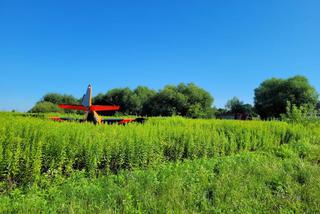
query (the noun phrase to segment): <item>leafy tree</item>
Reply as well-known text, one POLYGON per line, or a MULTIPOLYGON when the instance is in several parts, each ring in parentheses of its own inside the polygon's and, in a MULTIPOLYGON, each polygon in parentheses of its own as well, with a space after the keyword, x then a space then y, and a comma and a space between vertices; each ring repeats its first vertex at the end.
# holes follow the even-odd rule
POLYGON ((254 113, 253 107, 249 104, 244 104, 244 102, 239 100, 237 97, 234 97, 228 101, 227 102, 226 106, 225 106, 228 111, 234 114, 244 114, 251 115, 251 117, 254 113))
POLYGON ((148 104, 147 108, 147 112, 151 115, 156 116, 166 116, 179 115, 183 115, 184 111, 186 107, 187 101, 185 96, 176 89, 178 88, 172 85, 169 85, 160 91, 152 98, 148 104))
POLYGON ((208 92, 192 83, 186 85, 182 83, 177 86, 171 85, 166 86, 166 87, 158 92, 150 101, 147 106, 148 111, 149 115, 159 116, 157 115, 165 116, 178 115, 190 117, 194 118, 199 117, 212 117, 214 113, 212 108, 213 100, 212 96, 208 92))
POLYGON ((238 97, 233 97, 232 99, 228 100, 226 106, 225 104, 226 109, 230 110, 229 111, 229 112, 234 113, 244 113, 244 103, 237 98, 238 97))
POLYGON ((133 100, 134 100, 135 106, 134 112, 138 115, 147 115, 147 105, 148 103, 151 99, 153 97, 156 95, 156 91, 152 90, 147 87, 142 86, 138 86, 134 91, 134 95, 133 100))
POLYGON ((211 111, 211 107, 214 101, 212 96, 208 92, 192 83, 190 83, 186 85, 182 83, 177 86, 177 88, 178 92, 182 93, 186 98, 186 105, 184 111, 186 111, 181 113, 189 117, 208 117, 207 113, 211 111), (199 109, 198 110, 196 114, 195 108, 199 109))
POLYGON ((150 98, 154 96, 156 93, 155 91, 143 86, 139 86, 134 90, 132 91, 131 89, 127 88, 116 88, 109 91, 105 94, 98 94, 93 100, 94 104, 107 105, 118 105, 121 107, 119 112, 124 113, 122 114, 140 115, 144 115, 146 114, 145 109, 146 104, 149 102, 150 98))
POLYGON ((215 112, 216 112, 215 108, 205 108, 207 109, 203 110, 200 104, 198 102, 197 104, 191 105, 188 110, 188 114, 186 115, 187 117, 196 118, 214 118, 215 116, 215 112))
POLYGON ((215 112, 215 116, 216 118, 220 118, 224 115, 228 114, 229 111, 227 109, 223 108, 218 108, 215 112))
POLYGON ((42 113, 57 112, 62 113, 64 112, 63 109, 60 108, 55 104, 51 102, 43 101, 42 102, 38 102, 33 108, 28 111, 28 112, 33 113, 42 113))
POLYGON ((74 113, 78 111, 66 109, 65 110, 61 109, 56 105, 61 104, 80 104, 80 100, 78 99, 77 99, 71 95, 64 95, 56 93, 49 93, 45 95, 44 95, 42 99, 38 102, 36 104, 33 108, 29 110, 29 112, 36 113, 58 112, 65 113, 74 113))
POLYGON ((118 105, 121 107, 120 111, 124 114, 132 114, 132 110, 134 103, 132 97, 133 97, 133 93, 131 89, 129 88, 117 88, 109 90, 106 94, 103 95, 99 94, 98 96, 93 99, 94 104, 105 105, 118 105))
POLYGON ((274 78, 266 80, 261 83, 259 87, 255 89, 255 95, 254 99, 256 111, 260 115, 262 119, 273 118, 279 118, 281 114, 285 113, 286 111, 287 102, 289 102, 293 105, 299 107, 302 105, 308 105, 315 106, 317 102, 318 95, 314 87, 309 84, 308 79, 302 76, 296 76, 286 79, 282 79, 274 78))
MULTIPOLYGON (((110 90, 104 94, 101 93, 93 98, 93 103, 99 105, 118 105, 121 107, 119 113, 128 115, 159 116, 166 116, 179 115, 193 118, 202 117, 202 118, 214 116, 214 109, 211 107, 213 103, 213 98, 208 92, 192 83, 186 84, 181 83, 177 86, 173 85, 169 85, 157 92, 146 87, 140 86, 133 90, 129 88, 115 88, 110 90)), ((79 100, 69 95, 63 95, 55 93, 52 93, 45 95, 39 103, 46 102, 53 104, 67 103, 70 104, 78 104, 79 100)), ((112 112, 100 112, 103 114, 112 114, 112 112)))
POLYGON ((54 103, 55 104, 79 104, 79 100, 74 97, 71 95, 64 95, 56 93, 48 93, 43 97, 41 101, 54 103))

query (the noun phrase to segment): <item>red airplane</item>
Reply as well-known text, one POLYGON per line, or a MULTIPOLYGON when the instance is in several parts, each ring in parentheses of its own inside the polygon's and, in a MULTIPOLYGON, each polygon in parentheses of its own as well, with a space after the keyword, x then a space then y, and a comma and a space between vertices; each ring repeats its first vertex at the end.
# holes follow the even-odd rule
POLYGON ((85 94, 82 99, 82 105, 75 105, 61 104, 57 106, 61 107, 59 108, 85 111, 85 114, 84 119, 67 118, 57 117, 51 117, 52 120, 61 122, 64 121, 70 121, 87 122, 91 122, 95 124, 104 124, 102 123, 113 124, 115 123, 120 124, 126 124, 132 122, 144 123, 145 118, 127 118, 123 119, 119 118, 104 119, 100 117, 97 113, 99 111, 116 111, 120 109, 120 106, 112 105, 92 105, 92 89, 91 85, 89 85, 85 94))

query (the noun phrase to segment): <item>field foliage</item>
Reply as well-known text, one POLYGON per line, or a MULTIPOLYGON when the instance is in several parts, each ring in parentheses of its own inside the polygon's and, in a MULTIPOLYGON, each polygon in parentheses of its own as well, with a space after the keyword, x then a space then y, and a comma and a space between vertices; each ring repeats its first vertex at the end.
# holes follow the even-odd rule
POLYGON ((275 121, 234 121, 175 118, 150 118, 145 124, 113 125, 96 126, 91 124, 59 123, 42 118, 24 117, 18 114, 0 113, 0 212, 77 212, 126 212, 130 213, 201 212, 260 212, 265 213, 282 211, 287 212, 316 212, 320 210, 320 125, 291 124, 275 121))

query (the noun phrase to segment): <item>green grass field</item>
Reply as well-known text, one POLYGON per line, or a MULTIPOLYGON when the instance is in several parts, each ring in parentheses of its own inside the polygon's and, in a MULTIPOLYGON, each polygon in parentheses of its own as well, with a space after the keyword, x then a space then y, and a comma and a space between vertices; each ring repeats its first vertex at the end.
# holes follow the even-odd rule
POLYGON ((145 124, 113 125, 95 126, 91 124, 65 123, 58 123, 41 118, 23 117, 18 114, 0 113, 0 212, 7 213, 222 213, 318 213, 320 209, 320 125, 303 126, 274 121, 267 122, 257 121, 233 121, 175 118, 150 118, 145 124))

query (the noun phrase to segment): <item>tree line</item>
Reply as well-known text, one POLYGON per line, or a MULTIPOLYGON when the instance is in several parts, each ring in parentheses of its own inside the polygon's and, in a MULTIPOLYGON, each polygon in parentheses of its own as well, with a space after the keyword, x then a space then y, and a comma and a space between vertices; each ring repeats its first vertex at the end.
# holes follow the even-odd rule
MULTIPOLYGON (((193 118, 213 118, 215 117, 222 118, 226 115, 233 115, 241 120, 244 115, 249 118, 259 116, 263 119, 278 118, 286 112, 288 103, 293 106, 308 106, 315 109, 320 109, 320 103, 318 99, 318 93, 315 88, 311 86, 307 78, 303 76, 295 76, 287 79, 273 78, 263 81, 254 91, 254 105, 248 104, 234 97, 227 102, 224 108, 217 109, 213 106, 214 100, 213 96, 205 90, 192 83, 187 84, 181 83, 177 85, 168 85, 157 91, 144 86, 139 86, 134 89, 127 88, 115 88, 110 90, 105 93, 101 93, 93 98, 93 104, 100 105, 118 105, 122 108, 116 114, 147 116, 169 116, 178 115, 193 118)), ((71 95, 66 95, 55 93, 47 93, 29 112, 36 113, 55 112, 66 113, 75 112, 72 110, 64 110, 57 107, 57 104, 65 103, 68 104, 79 104, 81 100, 71 95)))
MULTIPOLYGON (((139 86, 132 90, 128 87, 124 88, 115 88, 110 90, 105 93, 101 93, 94 97, 93 98, 93 104, 98 105, 119 105, 120 107, 118 114, 128 115, 151 116, 170 116, 177 115, 195 118, 212 118, 214 114, 213 102, 214 100, 210 93, 192 83, 186 84, 182 83, 178 85, 168 85, 158 91, 149 88, 144 86, 139 86)), ((70 95, 64 95, 56 93, 48 93, 28 112, 37 113, 54 112, 69 113, 73 110, 64 110, 57 107, 57 104, 65 103, 72 104, 79 104, 81 99, 78 99, 70 95)), ((110 113, 109 111, 104 114, 110 113)))

